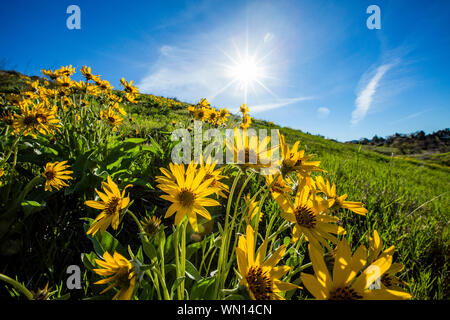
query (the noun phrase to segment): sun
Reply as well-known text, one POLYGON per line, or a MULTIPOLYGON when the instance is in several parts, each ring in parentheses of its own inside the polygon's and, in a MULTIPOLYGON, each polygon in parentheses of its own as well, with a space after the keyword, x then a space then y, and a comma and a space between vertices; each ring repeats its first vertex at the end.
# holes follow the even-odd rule
POLYGON ((237 61, 235 65, 231 66, 230 71, 231 77, 238 83, 240 87, 245 89, 250 85, 257 81, 261 80, 262 74, 262 68, 257 63, 254 58, 249 57, 245 57, 239 61, 237 61))
POLYGON ((264 81, 270 80, 272 83, 277 80, 273 74, 273 66, 270 65, 270 59, 273 59, 274 48, 255 43, 255 47, 249 48, 248 38, 245 44, 238 45, 232 38, 232 48, 228 50, 221 50, 226 59, 217 63, 224 69, 223 77, 228 80, 224 85, 211 95, 211 100, 234 86, 236 90, 234 94, 243 94, 243 102, 247 104, 247 99, 250 94, 253 96, 262 94, 261 89, 275 97, 277 96, 268 88, 264 81))

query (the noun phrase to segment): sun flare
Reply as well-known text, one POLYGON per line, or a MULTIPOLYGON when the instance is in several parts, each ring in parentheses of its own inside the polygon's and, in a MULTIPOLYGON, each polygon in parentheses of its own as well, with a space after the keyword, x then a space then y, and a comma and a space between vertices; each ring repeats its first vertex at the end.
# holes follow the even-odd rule
POLYGON ((238 82, 241 87, 246 87, 259 79, 262 75, 262 69, 253 58, 247 57, 239 61, 233 66, 232 66, 230 71, 232 77, 238 82))

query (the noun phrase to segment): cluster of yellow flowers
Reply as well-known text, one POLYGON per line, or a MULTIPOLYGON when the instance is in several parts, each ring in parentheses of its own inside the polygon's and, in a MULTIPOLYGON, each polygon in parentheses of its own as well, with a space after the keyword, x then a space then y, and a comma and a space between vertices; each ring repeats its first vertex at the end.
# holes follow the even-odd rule
POLYGON ((198 104, 194 106, 190 106, 187 108, 190 114, 195 118, 203 122, 207 122, 215 126, 219 126, 224 124, 227 122, 230 115, 229 111, 225 107, 218 110, 212 107, 206 98, 202 98, 198 103, 198 104))
POLYGON ((157 106, 167 107, 170 108, 179 107, 183 106, 183 103, 179 101, 177 101, 173 99, 162 97, 153 95, 149 95, 147 96, 150 101, 157 106))
POLYGON ((246 129, 250 127, 252 120, 252 119, 248 113, 249 113, 249 109, 245 103, 240 107, 240 111, 242 114, 242 118, 240 126, 240 128, 245 130, 246 129))
MULTIPOLYGON (((403 282, 394 275, 405 267, 393 262, 394 246, 382 251, 383 244, 376 229, 369 240, 369 251, 362 244, 353 254, 347 240, 336 238, 347 233, 340 225, 340 218, 334 215, 338 209, 344 208, 364 216, 368 211, 361 202, 346 201, 347 194, 339 196, 336 192, 336 185, 329 182, 320 175, 314 178, 311 173, 324 171, 319 167, 321 161, 310 161, 311 155, 305 155, 305 150, 299 150, 299 141, 291 148, 286 144, 284 136, 280 134, 280 148, 282 156, 278 163, 280 170, 274 175, 265 176, 266 188, 280 208, 280 215, 292 229, 291 243, 305 240, 309 242, 308 247, 314 274, 301 273, 301 279, 304 286, 316 299, 408 299, 412 296, 402 289, 403 282), (331 256, 332 275, 329 274, 330 259, 323 259, 326 255, 331 256)), ((186 217, 193 229, 198 232, 198 214, 202 219, 211 220, 211 215, 206 208, 221 204, 210 196, 214 194, 227 198, 224 192, 229 192, 228 186, 219 181, 229 176, 222 176, 222 168, 216 169, 216 164, 209 160, 198 165, 192 162, 186 167, 182 164, 169 164, 169 170, 161 168, 163 175, 156 177, 157 186, 167 194, 160 196, 171 203, 166 213, 165 218, 175 215, 174 224, 180 226, 186 217)), ((267 234, 258 250, 254 250, 258 235, 251 224, 255 217, 258 225, 262 214, 262 204, 255 201, 256 196, 247 195, 245 199, 246 215, 245 220, 247 224, 245 235, 239 236, 235 252, 239 272, 241 277, 240 284, 246 287, 251 298, 259 300, 272 299, 283 299, 282 292, 303 288, 295 284, 279 280, 293 268, 277 265, 283 258, 287 249, 285 245, 279 246, 270 256, 266 257, 269 241, 267 234)), ((121 216, 130 200, 117 187, 109 177, 108 182, 103 185, 104 193, 97 192, 102 202, 88 201, 87 205, 103 211, 96 219, 88 232, 104 231, 110 224, 116 230, 121 216)), ((119 292, 116 296, 129 297, 130 288, 136 286, 135 270, 125 258, 116 253, 114 257, 106 256, 101 264, 105 269, 98 270, 99 275, 116 273, 116 277, 122 277, 124 284, 116 283, 119 292)), ((232 150, 235 154, 243 147, 246 154, 256 153, 262 155, 260 149, 267 151, 268 139, 261 144, 255 145, 247 142, 239 145, 232 150)), ((149 235, 159 228, 160 220, 155 218, 141 222, 149 235)), ((244 171, 258 171, 268 166, 259 162, 255 164, 245 163, 237 165, 244 171)), ((271 225, 265 232, 270 233, 271 225)))
MULTIPOLYGON (((13 146, 16 146, 21 137, 30 136, 36 140, 37 135, 52 136, 61 131, 63 121, 76 121, 81 119, 83 115, 93 112, 93 99, 97 99, 99 111, 98 117, 110 126, 114 132, 123 121, 123 117, 126 113, 119 103, 123 103, 123 98, 115 94, 112 90, 113 88, 108 81, 102 79, 97 75, 92 75, 90 67, 84 66, 80 69, 86 81, 75 81, 70 78, 77 70, 70 65, 56 70, 40 70, 43 74, 49 77, 51 81, 32 81, 29 77, 21 76, 26 81, 28 88, 18 94, 12 93, 1 96, 3 105, 9 106, 2 111, 0 118, 7 126, 7 133, 17 136, 13 146), (89 106, 90 112, 84 110, 89 106)), ((72 171, 68 171, 67 161, 59 162, 48 162, 41 176, 45 179, 45 191, 52 191, 52 187, 58 190, 63 186, 68 186, 64 181, 70 179, 72 171)), ((138 95, 138 89, 133 85, 133 81, 127 82, 122 77, 121 82, 124 87, 124 96, 129 103, 136 103, 135 99, 138 95)), ((1 168, 2 176, 5 168, 1 168)))

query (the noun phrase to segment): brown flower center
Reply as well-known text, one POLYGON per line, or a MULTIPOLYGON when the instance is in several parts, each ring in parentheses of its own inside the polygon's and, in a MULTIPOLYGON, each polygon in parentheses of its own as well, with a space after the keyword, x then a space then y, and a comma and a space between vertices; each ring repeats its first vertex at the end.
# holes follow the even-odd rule
POLYGON ((296 219, 297 223, 301 226, 305 227, 306 228, 313 228, 316 224, 316 219, 315 215, 311 209, 306 207, 298 207, 294 212, 296 219))
POLYGON ((329 299, 332 300, 353 300, 362 299, 363 297, 358 294, 355 290, 349 287, 346 287, 342 288, 338 288, 331 292, 330 295, 329 299))
POLYGON ((45 177, 46 180, 49 181, 53 180, 56 176, 56 172, 53 170, 49 170, 44 173, 45 177))
POLYGON ((112 197, 107 204, 107 206, 105 210, 105 212, 107 215, 111 215, 117 212, 118 210, 117 206, 118 207, 120 200, 118 197, 112 197))
POLYGON ((38 124, 38 121, 36 117, 34 116, 25 116, 25 118, 23 120, 24 125, 26 126, 30 126, 36 124, 38 124))
POLYGON ((184 190, 179 194, 178 198, 182 206, 187 207, 191 207, 195 200, 195 196, 192 191, 188 190, 184 190))
POLYGON ((257 266, 253 266, 249 268, 246 276, 246 280, 248 284, 249 289, 254 295, 256 300, 270 300, 273 290, 272 281, 267 271, 263 271, 261 267, 257 266))

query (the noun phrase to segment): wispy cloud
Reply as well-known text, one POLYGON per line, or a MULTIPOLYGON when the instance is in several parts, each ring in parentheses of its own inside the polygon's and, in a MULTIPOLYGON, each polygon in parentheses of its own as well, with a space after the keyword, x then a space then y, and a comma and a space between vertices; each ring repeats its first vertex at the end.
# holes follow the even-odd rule
POLYGON ((380 81, 389 69, 393 67, 395 63, 391 63, 387 64, 383 64, 376 69, 375 73, 370 79, 365 86, 359 93, 355 101, 356 108, 353 110, 352 115, 351 123, 354 125, 363 119, 364 119, 371 106, 372 102, 380 81))
POLYGON ((419 116, 432 110, 430 107, 429 109, 428 109, 418 112, 413 113, 405 117, 398 119, 394 121, 390 122, 390 124, 393 124, 408 120, 415 118, 419 116))
POLYGON ((330 112, 331 111, 327 108, 323 107, 319 107, 317 110, 317 114, 319 118, 325 118, 329 116, 330 112))
MULTIPOLYGON (((251 107, 251 113, 254 114, 264 112, 269 110, 276 109, 290 105, 297 102, 303 101, 310 100, 314 99, 314 97, 296 97, 298 98, 294 98, 280 99, 274 102, 257 105, 255 105, 251 107)), ((235 108, 230 110, 230 111, 234 112, 240 110, 237 108, 235 108)))

